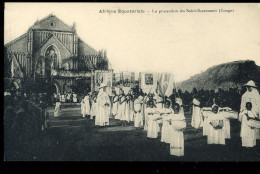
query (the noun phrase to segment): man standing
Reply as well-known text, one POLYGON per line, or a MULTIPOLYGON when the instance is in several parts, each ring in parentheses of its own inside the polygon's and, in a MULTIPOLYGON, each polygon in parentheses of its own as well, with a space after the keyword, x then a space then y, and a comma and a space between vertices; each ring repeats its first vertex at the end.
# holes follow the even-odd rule
POLYGON ((106 86, 101 84, 99 93, 97 97, 97 107, 98 109, 96 113, 95 125, 104 126, 109 125, 109 118, 111 107, 111 102, 109 96, 106 91, 106 86))
MULTIPOLYGON (((244 112, 242 111, 246 110, 246 103, 251 101, 252 105, 251 111, 259 118, 260 118, 259 111, 260 113, 260 96, 254 81, 250 80, 247 84, 243 85, 247 88, 247 90, 242 96, 240 110, 240 112, 244 112)), ((256 139, 260 139, 260 129, 255 129, 256 133, 256 139)))

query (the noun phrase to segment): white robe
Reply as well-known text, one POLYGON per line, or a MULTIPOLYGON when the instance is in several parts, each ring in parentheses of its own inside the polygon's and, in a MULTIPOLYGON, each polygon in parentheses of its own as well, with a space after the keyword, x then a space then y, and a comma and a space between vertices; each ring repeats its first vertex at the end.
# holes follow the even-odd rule
POLYGON ((254 128, 252 128, 247 125, 248 121, 247 118, 245 114, 248 114, 249 117, 253 118, 255 117, 253 112, 251 111, 244 110, 242 113, 240 113, 242 117, 240 118, 242 118, 241 125, 241 130, 240 134, 242 141, 242 146, 247 147, 252 147, 256 146, 256 133, 254 128))
MULTIPOLYGON (((240 110, 240 112, 244 112, 242 111, 246 110, 246 104, 247 102, 251 102, 252 103, 252 107, 251 111, 260 118, 260 96, 258 91, 256 90, 258 89, 253 88, 251 92, 247 91, 242 95, 240 110)), ((257 129, 256 127, 255 131, 256 135, 256 139, 260 139, 260 129, 257 129)))
POLYGON ((148 121, 147 119, 148 126, 147 129, 147 137, 150 138, 156 138, 158 137, 158 133, 160 130, 158 123, 157 118, 161 118, 159 111, 157 108, 148 108, 146 109, 147 117, 148 121), (156 113, 157 112, 159 113, 156 113), (154 114, 151 114, 152 113, 154 114))
MULTIPOLYGON (((197 106, 195 106, 193 105, 192 117, 191 126, 197 129, 200 127, 202 127, 203 123, 202 117, 201 114, 201 108, 197 106)), ((200 102, 196 99, 194 97, 193 102, 193 104, 198 105, 200 105, 200 102)))
POLYGON ((90 111, 90 119, 93 119, 94 116, 96 116, 97 104, 97 102, 93 100, 92 101, 92 105, 90 111))
POLYGON ((118 96, 115 96, 113 99, 112 113, 113 116, 115 116, 115 119, 118 119, 118 107, 119 103, 118 100, 118 96))
POLYGON ((77 101, 77 94, 73 94, 73 102, 76 103, 77 101))
POLYGON ((136 113, 134 115, 134 127, 142 127, 143 125, 143 119, 141 111, 142 107, 142 99, 138 98, 134 101, 134 110, 136 113))
POLYGON ((85 110, 83 111, 86 111, 82 114, 84 115, 83 117, 85 117, 85 115, 89 115, 90 115, 90 97, 89 96, 85 96, 84 98, 85 110))
POLYGON ((120 115, 120 120, 124 121, 128 121, 128 115, 126 113, 127 102, 125 101, 126 97, 124 96, 122 96, 120 100, 121 105, 120 103, 119 108, 119 110, 118 111, 120 115), (122 102, 124 103, 121 103, 122 102))
POLYGON ((58 117, 61 116, 61 103, 60 102, 56 102, 56 104, 54 112, 54 117, 58 117))
MULTIPOLYGON (((183 130, 176 130, 173 125, 175 121, 181 121, 185 122, 185 116, 181 113, 177 114, 171 114, 170 113, 169 118, 171 121, 171 125, 169 127, 170 133, 169 131, 170 147, 170 155, 179 156, 184 156, 184 137, 183 130)), ((184 128, 186 127, 185 125, 184 128)))
POLYGON ((96 114, 95 125, 102 126, 109 125, 109 118, 110 112, 111 106, 110 108, 111 104, 110 99, 107 93, 103 91, 100 91, 97 98, 97 109, 96 114), (107 102, 109 105, 110 106, 105 105, 107 102))
POLYGON ((148 126, 148 119, 147 121, 148 115, 146 111, 147 109, 147 104, 146 104, 149 99, 146 95, 143 100, 142 111, 141 112, 143 116, 144 124, 144 130, 147 130, 148 126))
POLYGON ((85 113, 84 115, 85 111, 85 104, 83 99, 81 102, 81 113, 83 117, 85 117, 85 113))
POLYGON ((167 113, 173 113, 173 110, 170 108, 163 108, 161 111, 162 115, 163 113, 162 118, 163 122, 162 123, 161 140, 161 142, 170 143, 170 125, 168 121, 170 119, 169 116, 171 116, 167 113))
POLYGON ((210 144, 220 144, 225 145, 225 140, 226 136, 225 131, 226 131, 225 126, 226 122, 225 124, 225 117, 224 119, 223 115, 216 113, 218 114, 216 114, 212 112, 208 115, 208 116, 209 121, 208 119, 209 124, 211 125, 208 125, 207 139, 207 143, 210 144), (210 123, 211 121, 215 120, 223 120, 223 125, 225 125, 221 128, 223 129, 217 129, 213 128, 213 127, 210 123))

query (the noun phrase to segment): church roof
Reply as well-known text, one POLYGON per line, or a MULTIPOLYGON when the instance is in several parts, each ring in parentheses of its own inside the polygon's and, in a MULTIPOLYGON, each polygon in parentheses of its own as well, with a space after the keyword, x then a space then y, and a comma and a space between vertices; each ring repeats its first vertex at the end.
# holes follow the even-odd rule
POLYGON ((46 30, 58 31, 71 32, 75 32, 75 29, 72 29, 74 28, 66 24, 54 15, 52 14, 51 14, 46 17, 40 20, 41 21, 36 21, 34 25, 31 28, 31 29, 46 30))

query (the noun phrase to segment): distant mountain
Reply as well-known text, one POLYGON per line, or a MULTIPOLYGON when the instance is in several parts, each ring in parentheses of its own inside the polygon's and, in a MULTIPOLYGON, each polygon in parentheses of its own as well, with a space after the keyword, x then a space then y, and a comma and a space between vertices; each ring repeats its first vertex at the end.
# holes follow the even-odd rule
POLYGON ((188 90, 186 91, 191 92, 194 87, 198 90, 202 89, 207 90, 216 90, 220 88, 226 90, 230 88, 237 88, 241 89, 243 85, 248 81, 250 80, 254 80, 259 90, 260 82, 260 67, 256 65, 254 61, 250 60, 246 60, 244 61, 236 61, 228 63, 226 63, 214 66, 201 73, 194 76, 189 79, 182 82, 177 83, 177 87, 183 91, 188 90))

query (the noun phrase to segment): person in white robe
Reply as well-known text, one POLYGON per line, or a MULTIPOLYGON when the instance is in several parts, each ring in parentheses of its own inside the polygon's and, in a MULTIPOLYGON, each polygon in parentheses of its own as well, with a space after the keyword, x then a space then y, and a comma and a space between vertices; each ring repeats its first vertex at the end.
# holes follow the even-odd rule
POLYGON ((85 116, 85 106, 84 99, 82 99, 81 104, 81 112, 83 119, 85 116))
POLYGON ((158 89, 156 89, 156 91, 154 93, 154 97, 153 98, 155 101, 156 108, 160 110, 161 109, 163 108, 163 97, 159 95, 161 94, 158 93, 158 89))
POLYGON ((85 115, 83 117, 91 115, 90 114, 90 93, 88 93, 84 98, 85 109, 83 110, 86 111, 82 114, 85 115))
POLYGON ((147 103, 149 100, 149 98, 147 94, 146 93, 143 100, 142 111, 141 112, 143 116, 144 124, 144 130, 147 130, 148 128, 148 121, 147 117, 148 115, 146 111, 147 109, 147 103))
POLYGON ((173 109, 171 108, 170 107, 170 102, 168 101, 166 101, 164 107, 161 111, 162 121, 162 125, 161 138, 161 142, 170 143, 170 138, 169 134, 170 130, 170 125, 168 119, 169 121, 169 115, 173 113, 173 109))
POLYGON ((212 107, 203 107, 202 109, 202 113, 201 113, 204 119, 203 124, 203 136, 207 136, 208 134, 209 127, 211 126, 209 122, 208 115, 210 115, 212 111, 212 107))
POLYGON ((252 107, 252 103, 251 102, 247 102, 246 105, 246 110, 240 113, 242 119, 241 126, 241 130, 240 134, 242 141, 242 146, 245 147, 252 147, 256 146, 256 133, 254 129, 248 125, 248 121, 251 119, 257 118, 256 117, 256 115, 251 111, 252 107))
POLYGON ((77 103, 77 94, 73 93, 73 103, 77 103))
POLYGON ((121 125, 125 127, 126 125, 127 127, 127 123, 129 119, 128 115, 129 116, 126 111, 127 109, 127 103, 126 99, 127 101, 127 96, 124 95, 124 91, 123 90, 119 90, 121 91, 120 104, 119 110, 121 123, 123 124, 121 125))
POLYGON ((119 100, 119 96, 115 93, 117 92, 113 91, 114 96, 113 97, 112 113, 112 116, 116 119, 118 119, 118 110, 119 100))
POLYGON ((202 127, 203 123, 201 112, 200 103, 196 97, 195 99, 196 95, 193 100, 192 103, 193 104, 192 111, 192 117, 191 126, 195 128, 195 129, 199 129, 197 128, 202 127))
POLYGON ((129 121, 133 122, 134 120, 134 98, 133 91, 132 88, 129 92, 129 121))
POLYGON ((61 103, 59 99, 58 100, 57 98, 55 107, 54 112, 54 117, 60 117, 61 115, 61 103))
POLYGON ((141 112, 142 108, 143 96, 141 95, 140 94, 138 98, 134 100, 134 114, 135 112, 134 117, 134 127, 138 129, 141 129, 143 125, 143 117, 141 112))
POLYGON ((209 123, 207 135, 207 143, 210 144, 220 144, 225 145, 225 137, 226 139, 225 132, 225 117, 221 114, 219 114, 219 106, 215 105, 213 105, 212 110, 212 112, 208 114, 209 123))
POLYGON ((106 91, 106 87, 105 85, 101 85, 100 88, 100 90, 97 97, 97 108, 95 121, 95 125, 101 126, 105 126, 109 125, 109 118, 111 106, 111 102, 108 93, 106 91))
POLYGON ((182 99, 178 97, 175 98, 175 103, 179 104, 180 106, 180 111, 179 112, 183 114, 184 114, 184 110, 183 106, 182 99))
POLYGON ((161 119, 160 111, 155 107, 154 107, 155 105, 153 101, 151 100, 149 100, 147 104, 146 112, 147 116, 147 124, 148 122, 147 129, 147 137, 150 138, 157 138, 158 136, 158 132, 159 134, 160 128, 158 122, 159 119, 161 119))
POLYGON ((169 122, 170 126, 169 130, 170 130, 169 134, 170 144, 170 155, 179 156, 179 157, 184 156, 184 136, 183 132, 186 127, 186 123, 184 114, 180 113, 180 105, 176 103, 175 103, 173 107, 174 113, 170 114, 169 117, 169 122))
POLYGON ((92 119, 96 116, 97 106, 97 95, 94 93, 93 92, 91 99, 92 97, 91 102, 91 106, 90 115, 90 119, 92 119))
MULTIPOLYGON (((246 110, 246 104, 247 102, 251 102, 252 104, 252 108, 251 110, 257 118, 260 118, 260 96, 254 81, 250 80, 247 84, 243 85, 247 88, 247 90, 242 96, 240 110, 240 112, 244 112, 242 111, 246 110)), ((260 139, 260 129, 255 128, 256 135, 256 139, 260 139)), ((242 120, 241 116, 239 119, 240 120, 242 120)))

